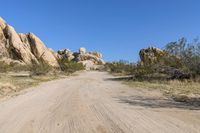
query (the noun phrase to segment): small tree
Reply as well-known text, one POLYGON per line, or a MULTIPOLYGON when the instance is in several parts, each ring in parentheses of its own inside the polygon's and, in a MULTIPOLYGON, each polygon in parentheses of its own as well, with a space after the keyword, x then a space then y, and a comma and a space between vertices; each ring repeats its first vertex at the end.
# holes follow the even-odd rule
POLYGON ((187 41, 184 37, 177 42, 172 42, 166 45, 165 50, 171 54, 175 56, 173 57, 179 59, 179 62, 172 62, 175 63, 176 67, 188 72, 195 74, 200 75, 200 41, 199 43, 198 39, 193 39, 195 40, 191 43, 187 43, 187 41))

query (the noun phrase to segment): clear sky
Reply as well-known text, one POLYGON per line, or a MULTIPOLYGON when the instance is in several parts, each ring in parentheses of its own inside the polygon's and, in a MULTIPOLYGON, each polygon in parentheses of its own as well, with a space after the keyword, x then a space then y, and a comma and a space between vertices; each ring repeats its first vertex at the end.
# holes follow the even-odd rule
POLYGON ((200 36, 200 0, 1 0, 0 12, 0 16, 4 18, 10 25, 14 26, 17 32, 33 32, 49 47, 54 49, 55 51, 62 48, 68 48, 73 51, 77 51, 79 47, 85 47, 89 50, 102 52, 106 61, 120 60, 121 59, 132 61, 137 61, 138 57, 138 53, 140 49, 150 46, 155 46, 161 48, 163 48, 166 43, 177 40, 182 37, 187 37, 189 40, 200 36))

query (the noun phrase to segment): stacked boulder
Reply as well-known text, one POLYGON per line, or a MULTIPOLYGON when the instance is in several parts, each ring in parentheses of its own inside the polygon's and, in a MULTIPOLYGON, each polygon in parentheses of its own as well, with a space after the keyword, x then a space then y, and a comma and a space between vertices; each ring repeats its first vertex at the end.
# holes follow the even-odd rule
POLYGON ((85 48, 81 48, 80 47, 79 52, 74 52, 74 53, 67 49, 59 50, 57 53, 57 57, 60 59, 65 59, 69 61, 74 61, 78 63, 82 63, 85 66, 86 70, 94 70, 99 69, 103 67, 102 65, 105 64, 105 63, 102 58, 102 54, 98 52, 87 52, 85 48))
POLYGON ((63 50, 59 50, 56 54, 57 59, 61 59, 59 60, 64 59, 68 61, 71 61, 75 58, 72 52, 68 49, 61 49, 63 50))

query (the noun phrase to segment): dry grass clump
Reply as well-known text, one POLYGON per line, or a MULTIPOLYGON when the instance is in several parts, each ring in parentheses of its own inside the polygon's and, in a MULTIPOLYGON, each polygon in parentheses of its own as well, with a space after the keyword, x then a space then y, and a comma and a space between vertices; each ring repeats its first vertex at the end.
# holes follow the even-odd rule
POLYGON ((12 92, 16 92, 16 87, 10 83, 0 83, 0 97, 8 94, 12 92))
POLYGON ((192 81, 187 81, 171 80, 169 81, 150 81, 152 82, 146 81, 130 81, 126 82, 126 84, 136 87, 140 88, 149 89, 154 89, 163 91, 167 93, 179 94, 196 95, 200 95, 200 83, 192 81))

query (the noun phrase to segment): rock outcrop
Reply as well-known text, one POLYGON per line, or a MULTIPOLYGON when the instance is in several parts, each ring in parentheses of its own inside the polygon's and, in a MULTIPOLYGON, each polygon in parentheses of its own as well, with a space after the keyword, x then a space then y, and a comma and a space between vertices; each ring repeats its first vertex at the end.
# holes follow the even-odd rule
POLYGON ((1 48, 0 55, 0 61, 1 59, 5 60, 6 58, 11 62, 10 60, 13 60, 15 62, 20 62, 25 64, 30 65, 34 63, 39 64, 37 63, 43 62, 48 64, 51 66, 55 67, 59 67, 56 57, 54 56, 54 52, 53 52, 45 46, 43 42, 35 35, 32 33, 25 34, 21 33, 18 34, 13 27, 9 25, 1 18, 0 19, 0 50, 1 48))
POLYGON ((90 69, 95 70, 100 68, 98 67, 102 67, 103 63, 104 65, 105 63, 102 58, 103 57, 101 53, 97 52, 86 52, 86 49, 85 48, 81 48, 80 47, 79 52, 74 52, 74 53, 67 49, 59 50, 57 53, 57 57, 60 59, 65 59, 69 61, 74 61, 80 63, 81 63, 85 66, 86 70, 92 70, 90 69))
POLYGON ((158 48, 153 48, 152 46, 151 48, 143 49, 140 50, 139 54, 141 61, 142 64, 151 64, 156 62, 160 60, 162 57, 167 56, 167 53, 164 51, 158 48))
MULTIPOLYGON (((3 32, 3 28, 2 30, 0 26, 0 58, 5 57, 9 57, 9 53, 8 53, 6 45, 7 43, 7 41, 3 32)), ((1 26, 1 21, 0 24, 1 26)))
POLYGON ((20 60, 27 64, 32 64, 32 62, 37 62, 37 60, 33 54, 31 52, 29 48, 24 45, 19 36, 16 32, 14 28, 11 26, 7 25, 4 30, 4 33, 6 37, 9 48, 8 49, 11 58, 16 60, 20 60))
POLYGON ((55 67, 59 67, 58 59, 59 60, 60 60, 64 59, 68 61, 72 61, 76 62, 81 63, 85 66, 87 70, 96 69, 97 69, 104 64, 104 62, 102 58, 103 57, 101 53, 95 52, 87 52, 85 48, 81 48, 80 47, 79 52, 72 52, 68 49, 59 50, 56 54, 52 49, 47 48, 45 45, 35 34, 31 33, 23 34, 25 33, 20 33, 18 34, 13 27, 9 25, 1 18, 0 19, 0 61, 10 64, 12 63, 22 65, 30 65, 34 63, 34 64, 45 63, 51 66, 55 67))
POLYGON ((54 67, 58 67, 59 66, 56 58, 53 53, 53 51, 46 47, 42 41, 35 35, 33 33, 29 33, 28 35, 29 41, 30 39, 31 49, 32 51, 35 56, 38 60, 46 63, 54 67))
POLYGON ((59 50, 56 55, 58 59, 67 59, 65 60, 70 61, 74 60, 75 56, 74 58, 73 52, 72 52, 68 49, 61 49, 63 50, 59 50))

